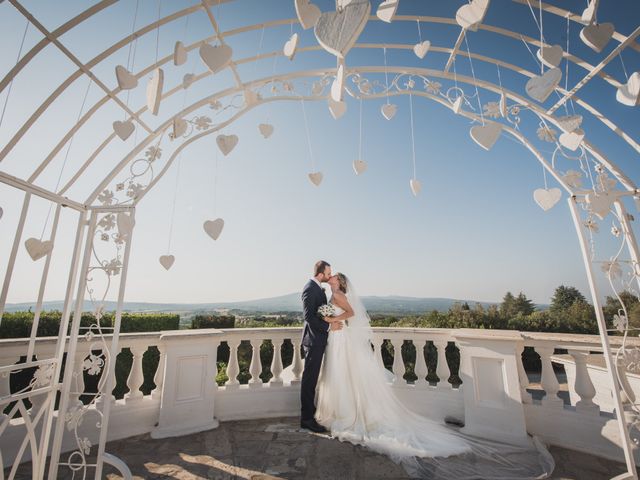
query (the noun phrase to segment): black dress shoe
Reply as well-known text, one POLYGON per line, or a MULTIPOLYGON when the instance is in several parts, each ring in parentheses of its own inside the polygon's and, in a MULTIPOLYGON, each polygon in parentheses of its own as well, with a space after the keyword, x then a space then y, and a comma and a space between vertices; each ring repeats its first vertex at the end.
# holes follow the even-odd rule
POLYGON ((318 433, 325 433, 328 431, 324 426, 320 425, 315 419, 311 421, 300 421, 302 422, 300 424, 301 428, 307 429, 313 432, 318 433))

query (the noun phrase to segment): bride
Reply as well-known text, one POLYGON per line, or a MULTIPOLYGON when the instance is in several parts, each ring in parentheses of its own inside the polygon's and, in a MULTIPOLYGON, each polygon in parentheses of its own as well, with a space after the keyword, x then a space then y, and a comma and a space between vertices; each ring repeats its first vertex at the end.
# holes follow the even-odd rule
POLYGON ((455 428, 413 413, 396 397, 389 383, 393 375, 377 361, 370 341, 372 333, 368 314, 345 274, 339 273, 328 279, 332 292, 330 303, 335 308, 335 315, 324 319, 328 322, 345 322, 344 329, 330 331, 318 385, 316 421, 329 429, 332 435, 340 440, 362 445, 380 453, 388 455, 403 466, 410 476, 417 478, 450 479, 528 479, 547 478, 553 470, 554 462, 550 454, 533 438, 529 448, 505 444, 464 434, 455 428))

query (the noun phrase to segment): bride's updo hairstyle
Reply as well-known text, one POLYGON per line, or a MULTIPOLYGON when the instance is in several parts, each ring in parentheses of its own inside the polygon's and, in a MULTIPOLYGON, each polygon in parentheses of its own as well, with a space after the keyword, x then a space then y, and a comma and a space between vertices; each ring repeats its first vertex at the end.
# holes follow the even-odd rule
POLYGON ((338 279, 339 283, 339 290, 346 294, 347 292, 347 277, 342 273, 337 273, 336 275, 338 279))

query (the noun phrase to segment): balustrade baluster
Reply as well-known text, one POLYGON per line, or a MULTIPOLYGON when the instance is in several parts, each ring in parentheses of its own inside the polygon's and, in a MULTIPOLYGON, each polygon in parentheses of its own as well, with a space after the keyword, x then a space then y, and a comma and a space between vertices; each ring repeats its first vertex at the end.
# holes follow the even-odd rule
POLYGON ((393 372, 395 376, 393 382, 395 384, 405 384, 406 382, 403 378, 406 372, 401 350, 403 343, 403 339, 392 339, 391 341, 394 348, 393 372))
POLYGON ((451 374, 449 366, 447 362, 446 355, 446 349, 448 342, 444 340, 440 340, 438 341, 434 341, 434 345, 436 346, 437 350, 437 362, 436 373, 438 380, 437 387, 440 388, 451 389, 452 387, 448 380, 451 374))
POLYGON ((554 347, 540 346, 535 348, 540 356, 542 367, 541 384, 546 394, 541 402, 543 406, 562 407, 563 401, 556 395, 559 390, 559 384, 552 365, 550 357, 554 351, 554 347))
POLYGON ((415 374, 418 377, 416 381, 416 385, 426 385, 427 383, 426 378, 428 371, 425 359, 424 350, 424 341, 414 341, 416 352, 415 374))
POLYGON ((574 390, 581 399, 575 403, 576 411, 586 413, 597 415, 599 414, 599 406, 595 404, 592 400, 596 393, 596 391, 589 375, 587 365, 588 351, 576 350, 568 350, 568 353, 574 358, 576 372, 574 390))
POLYGON ((156 386, 151 395, 153 399, 161 399, 163 386, 164 374, 165 367, 166 349, 165 345, 158 345, 157 347, 159 351, 159 360, 157 369, 154 376, 154 382, 156 386))
POLYGON ((281 355, 281 347, 283 343, 283 339, 272 339, 273 349, 273 357, 271 365, 271 369, 272 377, 269 383, 272 385, 278 386, 283 384, 283 379, 282 381, 281 375, 283 368, 282 360, 281 355))
POLYGON ((531 404, 532 402, 532 398, 531 394, 526 390, 529 385, 529 381, 523 363, 522 356, 524 349, 524 344, 518 344, 516 348, 516 353, 517 357, 516 360, 517 365, 520 384, 521 399, 522 403, 531 404))
POLYGON ((134 345, 130 347, 133 357, 131 370, 127 380, 127 385, 130 390, 125 396, 125 403, 128 403, 132 401, 138 401, 143 398, 143 394, 140 390, 140 388, 144 382, 144 377, 142 365, 142 357, 147 348, 146 346, 134 345))
POLYGON ((259 376, 262 370, 262 367, 260 355, 260 347, 262 343, 262 339, 252 339, 250 341, 252 348, 252 356, 251 360, 250 369, 251 378, 248 383, 252 387, 257 387, 262 386, 262 381, 259 376))
POLYGON ((240 344, 240 340, 232 339, 234 340, 228 340, 227 343, 229 347, 229 360, 226 373, 228 378, 227 382, 225 383, 225 387, 235 387, 239 386, 239 382, 237 379, 239 372, 239 367, 237 355, 238 348, 240 344))

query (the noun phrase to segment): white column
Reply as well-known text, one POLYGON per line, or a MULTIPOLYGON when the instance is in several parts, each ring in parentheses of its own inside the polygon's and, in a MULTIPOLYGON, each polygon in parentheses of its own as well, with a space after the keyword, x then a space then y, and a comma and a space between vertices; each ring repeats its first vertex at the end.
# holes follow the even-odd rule
POLYGON ((248 382, 250 387, 262 387, 262 381, 259 376, 262 370, 262 367, 260 355, 260 347, 262 343, 262 339, 251 339, 250 341, 252 348, 252 356, 249 370, 252 378, 248 382))
POLYGON ((406 384, 406 382, 403 378, 406 372, 401 350, 403 343, 403 339, 392 339, 391 341, 394 348, 393 372, 395 376, 393 382, 395 384, 406 384))
POLYGON ((230 387, 234 388, 239 386, 239 382, 237 379, 239 372, 239 368, 237 356, 237 351, 240 344, 240 340, 232 339, 227 341, 229 348, 229 359, 226 372, 228 377, 225 387, 229 388, 230 387))
POLYGON ((300 339, 291 339, 294 349, 293 348, 292 371, 294 377, 290 384, 299 384, 301 380, 302 366, 302 362, 300 349, 301 343, 300 339))
POLYGON ((156 388, 152 391, 151 395, 153 399, 160 399, 162 395, 164 373, 165 369, 166 348, 164 344, 159 344, 157 347, 159 351, 159 361, 157 369, 154 376, 154 381, 156 388))
POLYGON ((273 357, 271 365, 271 372, 273 376, 270 380, 270 385, 279 386, 283 384, 283 379, 282 381, 281 375, 283 367, 281 356, 281 348, 283 341, 282 339, 272 339, 273 349, 273 357))
POLYGON ((536 351, 540 356, 542 366, 541 383, 542 387, 545 391, 545 395, 541 402, 544 406, 563 407, 563 401, 557 395, 559 388, 559 384, 556 377, 550 357, 554 351, 554 347, 544 346, 537 346, 536 351))
POLYGON ((451 389, 452 387, 448 380, 451 374, 446 358, 446 348, 448 344, 448 341, 442 340, 437 340, 433 342, 437 349, 437 361, 436 374, 438 378, 437 388, 451 389))
POLYGON ((516 345, 516 359, 520 384, 521 400, 523 403, 530 404, 532 403, 532 398, 531 394, 526 390, 529 385, 529 381, 523 364, 522 355, 525 347, 523 342, 516 345))
POLYGON ((426 376, 428 375, 428 371, 425 359, 424 348, 425 342, 420 340, 413 342, 416 350, 416 355, 415 372, 417 377, 418 377, 415 383, 422 386, 427 385, 426 376))
POLYGON ((568 350, 568 352, 573 358, 575 362, 576 373, 574 389, 580 400, 576 402, 576 411, 595 415, 599 415, 599 407, 592 400, 596 393, 594 386, 590 378, 587 367, 587 359, 590 352, 579 350, 568 350))
POLYGON ((144 382, 144 378, 142 364, 142 358, 144 353, 147 349, 147 345, 139 345, 135 344, 130 347, 133 357, 132 366, 127 381, 127 385, 130 390, 125 396, 125 403, 141 400, 143 398, 143 394, 140 390, 140 388, 144 382))

